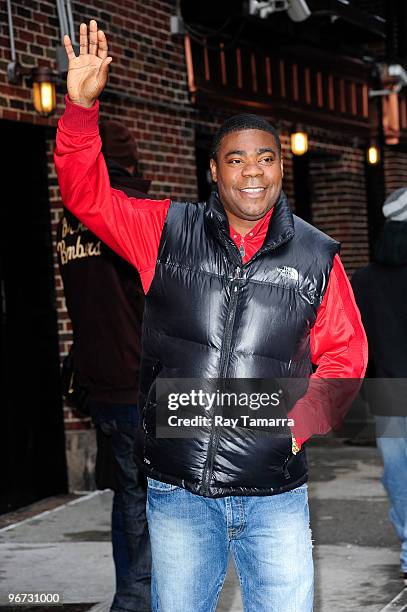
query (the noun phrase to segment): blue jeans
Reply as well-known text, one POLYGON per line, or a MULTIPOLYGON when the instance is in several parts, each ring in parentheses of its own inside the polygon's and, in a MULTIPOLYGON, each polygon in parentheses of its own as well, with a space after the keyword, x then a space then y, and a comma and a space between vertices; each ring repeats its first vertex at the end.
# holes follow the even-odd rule
POLYGON ((112 514, 112 544, 116 575, 116 591, 110 612, 151 612, 151 553, 146 515, 146 485, 145 478, 136 465, 134 458, 134 448, 136 441, 136 431, 138 420, 138 408, 132 405, 110 404, 99 402, 90 402, 92 419, 97 428, 98 453, 97 462, 97 484, 99 488, 111 487, 114 491, 112 514))
POLYGON ((307 491, 307 484, 288 492, 273 496, 257 497, 253 496, 243 497, 234 496, 212 499, 193 494, 179 487, 148 479, 147 511, 153 559, 152 580, 152 612, 211 612, 215 610, 227 569, 229 552, 232 552, 241 587, 245 612, 311 612, 313 608, 313 565, 307 491))
POLYGON ((399 416, 375 416, 376 424, 377 444, 382 456, 384 466, 383 483, 390 501, 390 509, 389 516, 401 543, 401 551, 400 558, 402 571, 407 573, 407 417, 399 416))

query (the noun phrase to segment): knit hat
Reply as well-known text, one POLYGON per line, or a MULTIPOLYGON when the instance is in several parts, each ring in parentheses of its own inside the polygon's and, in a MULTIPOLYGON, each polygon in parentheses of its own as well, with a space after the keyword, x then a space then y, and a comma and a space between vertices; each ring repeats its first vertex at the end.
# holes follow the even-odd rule
POLYGON ((99 124, 100 135, 102 140, 102 151, 105 157, 115 161, 124 167, 135 165, 137 169, 138 156, 136 143, 129 129, 122 124, 116 121, 104 121, 99 124))
POLYGON ((388 220, 397 221, 407 221, 407 187, 403 187, 396 190, 391 193, 386 199, 382 208, 383 214, 388 220))

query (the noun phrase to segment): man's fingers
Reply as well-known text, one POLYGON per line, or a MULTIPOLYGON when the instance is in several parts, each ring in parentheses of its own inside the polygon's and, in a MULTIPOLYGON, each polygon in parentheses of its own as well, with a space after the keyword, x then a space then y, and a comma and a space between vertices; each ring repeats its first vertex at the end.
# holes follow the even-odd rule
POLYGON ((110 57, 106 57, 108 58, 104 59, 99 69, 98 79, 99 81, 102 85, 104 87, 106 83, 108 76, 108 67, 112 60, 112 58, 110 57))
POLYGON ((107 58, 108 52, 108 46, 106 37, 103 31, 102 30, 98 30, 97 34, 98 38, 98 57, 103 60, 107 58))
POLYGON ((85 23, 81 23, 80 28, 80 55, 88 54, 88 43, 87 26, 85 23))
POLYGON ((68 60, 72 60, 76 57, 73 48, 70 38, 68 35, 64 35, 64 44, 68 60))
POLYGON ((89 53, 92 55, 97 55, 98 53, 98 36, 97 23, 95 20, 91 20, 89 24, 89 53))

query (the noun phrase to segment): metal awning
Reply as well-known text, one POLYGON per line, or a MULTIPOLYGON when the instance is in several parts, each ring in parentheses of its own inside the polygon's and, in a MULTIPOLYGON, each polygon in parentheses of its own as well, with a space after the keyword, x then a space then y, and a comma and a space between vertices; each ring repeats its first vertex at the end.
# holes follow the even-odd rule
MULTIPOLYGON (((374 84, 371 65, 357 59, 332 54, 304 46, 279 46, 266 50, 242 43, 229 48, 221 42, 218 46, 201 44, 191 39, 186 35, 185 46, 189 90, 193 104, 215 105, 240 109, 246 108, 284 120, 345 131, 365 138, 376 134, 378 123, 377 104, 368 94, 374 84)), ((405 92, 400 92, 392 101, 392 109, 397 104, 400 130, 407 138, 407 106, 405 92)))

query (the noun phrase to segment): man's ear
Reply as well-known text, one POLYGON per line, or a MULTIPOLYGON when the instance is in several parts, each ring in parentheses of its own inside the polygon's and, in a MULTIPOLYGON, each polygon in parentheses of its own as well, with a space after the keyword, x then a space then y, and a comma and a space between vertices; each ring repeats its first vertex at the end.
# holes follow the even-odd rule
POLYGON ((284 173, 284 167, 283 158, 281 158, 280 163, 281 171, 281 175, 283 179, 284 173))
POLYGON ((216 162, 213 158, 211 159, 210 160, 210 169, 212 181, 215 183, 217 183, 217 166, 216 162))

